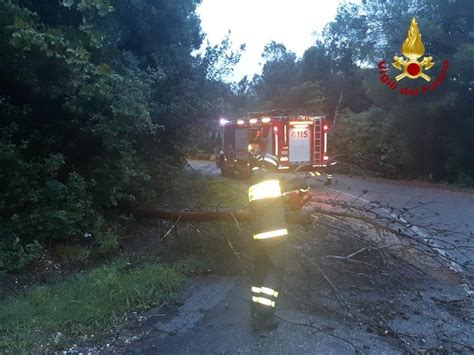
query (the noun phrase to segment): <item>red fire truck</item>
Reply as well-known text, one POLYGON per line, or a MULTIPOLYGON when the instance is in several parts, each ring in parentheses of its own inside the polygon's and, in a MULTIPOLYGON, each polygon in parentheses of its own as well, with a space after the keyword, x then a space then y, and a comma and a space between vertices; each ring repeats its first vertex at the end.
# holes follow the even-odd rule
POLYGON ((256 153, 269 153, 279 158, 280 164, 278 168, 280 172, 314 172, 318 174, 330 164, 330 159, 328 153, 328 133, 329 127, 327 117, 323 115, 282 115, 273 111, 268 113, 250 113, 248 117, 232 121, 221 119, 219 124, 223 127, 222 142, 222 149, 217 164, 223 174, 235 174, 245 177, 250 175, 249 157, 256 153))

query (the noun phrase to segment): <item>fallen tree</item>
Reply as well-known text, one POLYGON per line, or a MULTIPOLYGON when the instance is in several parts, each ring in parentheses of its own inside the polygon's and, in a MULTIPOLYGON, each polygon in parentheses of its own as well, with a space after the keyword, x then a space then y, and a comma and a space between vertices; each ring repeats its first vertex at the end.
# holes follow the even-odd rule
POLYGON ((139 207, 130 211, 136 218, 152 218, 168 220, 193 221, 199 222, 212 221, 231 221, 235 219, 241 222, 246 222, 251 220, 251 213, 247 210, 224 210, 216 211, 194 210, 173 210, 154 207, 139 207))
MULTIPOLYGON (((420 330, 405 330, 400 327, 400 322, 406 322, 412 314, 418 315, 429 310, 431 318, 439 317, 436 304, 440 304, 444 307, 458 307, 463 318, 472 319, 471 302, 472 288, 469 273, 473 249, 469 244, 469 237, 438 224, 412 225, 413 209, 429 210, 429 204, 409 200, 405 207, 397 209, 377 203, 363 203, 357 199, 349 202, 337 199, 314 199, 308 204, 304 214, 309 218, 303 228, 292 228, 289 251, 290 257, 287 286, 281 293, 292 300, 292 304, 314 313, 315 321, 296 322, 292 319, 280 318, 294 326, 306 327, 311 332, 323 333, 350 344, 356 352, 364 353, 364 342, 359 339, 354 339, 335 328, 318 323, 321 314, 327 314, 338 323, 345 322, 386 338, 406 352, 412 352, 417 349, 448 349, 454 352, 472 350, 472 345, 467 336, 460 336, 451 328, 443 333, 424 333, 420 330), (449 278, 449 294, 440 291, 443 284, 449 278), (436 286, 436 290, 431 290, 430 286, 436 286), (459 290, 454 293, 453 286, 459 290)), ((171 226, 166 224, 165 233, 160 233, 160 241, 174 238, 178 240, 185 234, 176 232, 179 224, 182 230, 194 229, 201 240, 204 236, 195 222, 229 221, 228 227, 234 225, 239 232, 233 237, 227 233, 222 233, 222 223, 211 224, 216 230, 212 238, 223 238, 246 271, 251 264, 250 253, 244 247, 250 233, 247 223, 252 222, 252 215, 244 208, 226 209, 167 209, 150 206, 143 206, 132 211, 137 218, 148 218, 171 221, 171 226)))
MULTIPOLYGON (((146 218, 170 220, 179 220, 182 222, 197 222, 220 221, 228 221, 249 222, 253 221, 253 217, 249 210, 244 209, 230 210, 215 210, 211 211, 201 210, 174 210, 148 206, 149 207, 139 207, 131 210, 131 213, 138 218, 146 218)), ((300 211, 296 212, 288 212, 286 216, 288 224, 302 224, 307 222, 311 214, 311 211, 300 211)))
MULTIPOLYGON (((455 251, 471 262, 474 248, 467 244, 469 238, 460 235, 456 235, 457 244, 452 243, 442 237, 458 234, 443 227, 421 226, 427 232, 421 232, 420 228, 409 223, 405 218, 414 209, 423 207, 427 208, 426 204, 418 203, 414 206, 398 210, 393 208, 388 208, 376 203, 368 204, 348 203, 340 200, 320 199, 313 199, 307 208, 300 211, 287 213, 287 220, 289 224, 304 224, 310 222, 326 224, 330 228, 344 233, 347 238, 355 238, 360 242, 367 244, 363 249, 371 248, 381 250, 385 253, 390 249, 399 250, 403 249, 411 254, 414 252, 419 253, 438 264, 447 266, 454 271, 459 272, 470 263, 462 264, 448 253, 455 251)), ((169 209, 152 206, 140 206, 129 211, 137 218, 156 219, 184 222, 195 222, 228 221, 239 223, 245 223, 252 222, 253 217, 248 209, 216 209, 212 210, 200 209, 169 209)), ((350 260, 350 257, 339 257, 340 260, 350 260)))

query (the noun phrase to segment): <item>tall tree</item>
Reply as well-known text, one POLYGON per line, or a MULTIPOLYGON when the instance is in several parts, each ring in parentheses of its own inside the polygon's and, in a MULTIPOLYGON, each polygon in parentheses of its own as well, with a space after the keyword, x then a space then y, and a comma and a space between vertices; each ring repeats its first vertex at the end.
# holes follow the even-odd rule
POLYGON ((203 36, 195 9, 200 0, 62 0, 58 1, 0 0, 0 189, 0 268, 21 266, 30 254, 28 247, 36 240, 44 244, 53 240, 82 236, 86 231, 95 234, 99 242, 110 235, 102 214, 102 208, 121 206, 158 195, 166 186, 171 166, 180 166, 182 149, 178 140, 186 126, 203 113, 217 114, 219 97, 225 99, 230 91, 217 76, 211 77, 213 66, 206 61, 208 57, 192 55, 201 45, 203 36))

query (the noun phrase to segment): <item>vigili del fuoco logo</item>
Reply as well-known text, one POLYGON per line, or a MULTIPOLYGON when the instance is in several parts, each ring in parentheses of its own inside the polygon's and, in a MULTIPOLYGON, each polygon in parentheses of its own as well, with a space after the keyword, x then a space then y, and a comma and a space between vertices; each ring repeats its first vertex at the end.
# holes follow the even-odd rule
POLYGON ((378 66, 380 77, 380 81, 392 90, 397 90, 400 82, 407 85, 400 88, 399 91, 401 95, 416 96, 437 90, 448 74, 448 60, 443 61, 438 75, 432 82, 430 74, 431 70, 436 64, 433 60, 432 56, 424 56, 425 49, 418 26, 415 18, 413 18, 410 25, 407 36, 402 46, 402 52, 403 56, 395 56, 391 65, 401 72, 394 78, 389 77, 388 72, 388 66, 385 60, 379 61, 378 66), (413 80, 420 78, 427 82, 420 86, 408 86, 407 79, 413 80))

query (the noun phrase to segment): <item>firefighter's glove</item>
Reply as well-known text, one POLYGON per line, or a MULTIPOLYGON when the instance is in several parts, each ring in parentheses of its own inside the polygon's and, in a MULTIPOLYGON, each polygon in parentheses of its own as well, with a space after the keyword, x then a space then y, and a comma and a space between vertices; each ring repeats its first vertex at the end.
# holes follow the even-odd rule
POLYGON ((286 198, 286 203, 288 210, 292 211, 296 211, 300 210, 308 203, 309 203, 313 196, 313 195, 309 190, 301 190, 289 191, 291 192, 285 194, 286 198))
POLYGON ((310 191, 310 187, 304 178, 300 177, 296 177, 283 183, 285 193, 286 201, 287 208, 292 211, 296 211, 301 209, 311 200, 313 195, 310 191))

